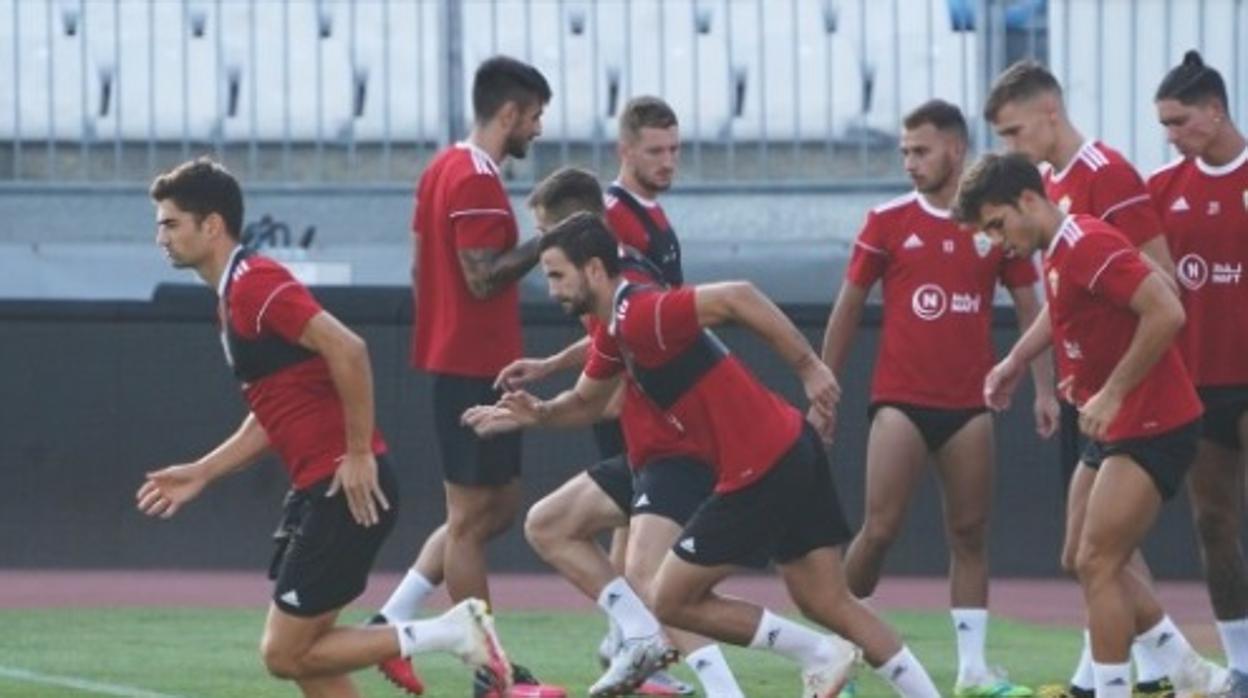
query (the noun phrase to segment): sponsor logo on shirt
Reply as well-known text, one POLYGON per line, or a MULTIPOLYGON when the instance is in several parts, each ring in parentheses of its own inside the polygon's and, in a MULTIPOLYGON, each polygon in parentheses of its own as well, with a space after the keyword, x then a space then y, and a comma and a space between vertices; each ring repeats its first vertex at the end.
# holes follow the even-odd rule
POLYGON ((1239 285, 1243 274, 1243 262, 1215 262, 1211 264, 1198 254, 1190 253, 1181 258, 1176 266, 1178 280, 1189 290, 1198 290, 1207 283, 1218 285, 1239 285))
POLYGON ((946 293, 938 284, 925 284, 916 289, 912 297, 912 310, 921 319, 930 321, 941 317, 947 309, 948 301, 946 293))
POLYGON ((917 233, 911 233, 909 237, 903 242, 903 249, 915 249, 923 247, 924 243, 919 237, 917 233))
POLYGON ((956 313, 971 314, 975 314, 979 312, 981 307, 981 298, 980 294, 961 293, 952 293, 951 312, 956 313))
MULTIPOLYGON (((1185 212, 1190 210, 1190 206, 1184 196, 1180 196, 1179 198, 1175 199, 1169 208, 1170 211, 1175 212, 1185 212)), ((1248 203, 1248 191, 1246 191, 1246 203, 1248 203)))

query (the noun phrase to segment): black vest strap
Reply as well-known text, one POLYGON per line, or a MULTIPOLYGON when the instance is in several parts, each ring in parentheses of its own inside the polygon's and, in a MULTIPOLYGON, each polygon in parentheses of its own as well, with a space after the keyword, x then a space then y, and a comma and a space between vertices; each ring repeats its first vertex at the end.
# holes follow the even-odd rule
POLYGON ((683 274, 680 245, 672 227, 660 228, 646 209, 630 192, 617 184, 610 184, 606 191, 627 207, 643 226, 646 231, 649 242, 645 256, 661 271, 661 281, 670 286, 678 286, 683 284, 683 274))
MULTIPOLYGON (((693 388, 698 381, 730 354, 729 350, 716 335, 709 330, 703 328, 692 344, 679 354, 660 366, 647 368, 639 365, 626 349, 621 352, 630 375, 646 396, 660 408, 664 410, 671 409, 679 399, 693 388)), ((621 290, 616 299, 616 310, 632 294, 641 290, 657 289, 655 286, 630 284, 621 290)))

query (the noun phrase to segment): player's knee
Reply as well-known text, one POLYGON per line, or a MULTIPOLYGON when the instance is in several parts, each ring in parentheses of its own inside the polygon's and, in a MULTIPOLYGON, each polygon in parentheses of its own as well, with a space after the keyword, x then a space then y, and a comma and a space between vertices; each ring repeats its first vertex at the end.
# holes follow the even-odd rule
POLYGON ((261 644, 260 653, 266 669, 274 678, 293 680, 301 677, 301 666, 297 656, 284 646, 266 637, 261 644))
POLYGON ((647 601, 659 622, 664 625, 675 627, 684 627, 683 619, 687 610, 687 604, 682 596, 658 587, 651 587, 642 597, 647 601))
POLYGON ((984 551, 987 526, 987 517, 977 517, 952 522, 949 527, 948 534, 950 547, 955 555, 964 556, 982 555, 984 551))
POLYGON ((558 516, 544 499, 531 507, 525 518, 524 525, 524 534, 527 540, 534 549, 544 557, 553 547, 558 537, 557 532, 558 516))
POLYGON ((1112 580, 1121 569, 1123 563, 1122 556, 1094 541, 1081 541, 1075 556, 1075 571, 1082 585, 1086 588, 1103 584, 1112 580))
POLYGON ((886 549, 891 547, 899 535, 901 528, 901 520, 891 517, 872 517, 865 522, 860 535, 864 543, 869 547, 875 549, 886 549))
POLYGON ((1066 545, 1063 549, 1061 555, 1060 564, 1063 570, 1070 576, 1077 576, 1077 567, 1076 563, 1077 553, 1077 545, 1066 545))
POLYGON ((1194 513, 1194 524, 1203 547, 1207 553, 1211 551, 1218 553, 1231 548, 1238 548, 1240 540, 1238 517, 1233 512, 1229 512, 1219 508, 1202 508, 1194 513))

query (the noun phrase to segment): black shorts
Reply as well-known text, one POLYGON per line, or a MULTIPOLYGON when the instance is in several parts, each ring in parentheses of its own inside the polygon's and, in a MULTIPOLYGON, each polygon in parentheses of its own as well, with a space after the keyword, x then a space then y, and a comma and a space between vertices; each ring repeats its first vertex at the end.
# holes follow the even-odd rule
POLYGON ((626 445, 621 427, 618 418, 596 422, 592 427, 595 441, 601 459, 609 459, 626 453, 626 445))
POLYGON ((1169 500, 1177 493, 1193 461, 1201 431, 1201 421, 1198 419, 1156 436, 1110 442, 1089 441, 1080 460, 1088 467, 1096 470, 1106 458, 1115 455, 1128 455, 1150 476, 1164 500, 1169 500))
POLYGON ((1090 443, 1079 427, 1079 412, 1075 406, 1064 400, 1059 400, 1060 415, 1059 424, 1059 443, 1060 471, 1062 475, 1063 494, 1067 491, 1075 468, 1083 459, 1083 454, 1090 443))
POLYGON ((630 515, 634 490, 633 474, 625 456, 617 455, 598 462, 586 469, 586 474, 616 505, 625 516, 630 515))
POLYGON ((787 453, 759 480, 735 492, 713 495, 696 511, 673 547, 674 554, 695 565, 749 564, 750 560, 764 554, 781 564, 798 559, 819 548, 839 546, 852 538, 830 472, 830 466, 821 441, 809 425, 805 425, 801 435, 787 453))
POLYGON ((345 495, 340 491, 332 497, 324 496, 333 478, 326 478, 303 490, 292 490, 286 495, 283 519, 274 536, 277 547, 269 572, 269 578, 275 581, 272 600, 281 610, 294 616, 311 617, 344 607, 362 594, 378 551, 395 524, 399 506, 399 493, 397 481, 386 458, 380 455, 377 459, 379 481, 390 507, 387 511, 378 507, 379 523, 369 527, 360 526, 351 515, 345 495))
POLYGON ((502 395, 493 387, 491 379, 467 377, 444 374, 434 374, 432 387, 434 421, 445 481, 453 484, 469 486, 502 486, 520 476, 521 442, 520 431, 482 439, 472 429, 461 424, 460 419, 463 412, 472 406, 495 403, 502 395))
POLYGON ((1244 415, 1248 410, 1248 386, 1217 386, 1196 389, 1205 407, 1201 437, 1228 450, 1242 450, 1243 446, 1240 436, 1239 425, 1244 415))
POLYGON ((716 481, 714 470, 706 464, 688 457, 659 458, 647 463, 634 474, 635 495, 632 504, 632 515, 650 514, 667 518, 682 526, 686 524, 697 510, 712 495, 716 481))
POLYGON ((899 410, 914 424, 920 433, 929 452, 937 452, 954 435, 973 418, 988 411, 986 407, 952 409, 927 407, 904 403, 883 401, 871 404, 868 411, 869 424, 881 407, 889 407, 899 410))

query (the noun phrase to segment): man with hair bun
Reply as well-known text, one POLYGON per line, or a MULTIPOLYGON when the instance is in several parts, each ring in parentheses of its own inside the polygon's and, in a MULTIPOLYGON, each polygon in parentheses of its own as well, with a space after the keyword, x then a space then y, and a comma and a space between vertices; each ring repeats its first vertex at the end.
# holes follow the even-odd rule
POLYGON ((1243 352, 1248 343, 1248 280, 1242 277, 1248 258, 1248 142, 1230 118, 1227 92, 1222 76, 1193 50, 1165 76, 1154 95, 1158 118, 1181 157, 1159 168, 1148 178, 1148 188, 1164 224, 1187 318, 1176 342, 1205 408, 1203 429, 1188 480, 1188 490, 1202 555, 1205 577, 1218 628, 1239 695, 1248 695, 1248 578, 1240 533, 1244 510, 1245 446, 1248 442, 1248 365, 1243 352))

